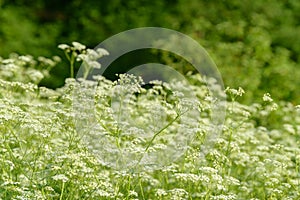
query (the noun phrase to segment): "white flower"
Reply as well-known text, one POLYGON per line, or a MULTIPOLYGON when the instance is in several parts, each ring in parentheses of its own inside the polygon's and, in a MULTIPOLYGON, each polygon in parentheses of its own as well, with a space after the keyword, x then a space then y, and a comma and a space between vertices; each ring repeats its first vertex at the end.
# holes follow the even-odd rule
MULTIPOLYGON (((232 101, 236 101, 234 100, 239 96, 243 96, 244 92, 245 93, 243 89, 240 87, 238 89, 234 89, 229 87, 227 87, 224 92, 227 93, 230 97, 232 101)), ((223 97, 223 94, 222 95, 223 97)))
POLYGON ((275 103, 273 103, 270 109, 272 110, 270 111, 274 111, 278 109, 278 105, 275 103))
POLYGON ((54 192, 55 191, 52 187, 48 186, 47 185, 44 189, 47 191, 54 192))
POLYGON ((71 47, 69 45, 65 44, 59 44, 58 47, 59 48, 63 50, 69 49, 71 47))
POLYGON ((33 57, 32 59, 32 56, 27 56, 29 55, 25 56, 19 56, 19 60, 23 61, 27 63, 30 63, 28 62, 32 61, 33 57))
POLYGON ((8 166, 9 166, 9 170, 12 171, 15 167, 15 166, 13 162, 9 160, 7 160, 5 161, 8 166))
POLYGON ((87 64, 91 67, 95 69, 100 69, 101 68, 101 64, 99 62, 95 61, 88 61, 87 64))
POLYGON ((76 50, 81 51, 85 49, 86 47, 86 46, 78 42, 72 42, 72 44, 76 50))
POLYGON ((32 69, 30 70, 28 70, 26 74, 28 75, 31 80, 35 83, 37 83, 44 78, 44 75, 39 71, 32 69))
POLYGON ((172 196, 172 199, 183 199, 187 197, 188 196, 188 192, 186 190, 179 188, 173 188, 175 189, 169 190, 169 191, 172 196))
POLYGON ((245 92, 240 86, 238 89, 238 96, 242 96, 245 92))
POLYGON ((44 64, 49 66, 54 67, 56 64, 56 62, 48 58, 42 57, 43 56, 39 56, 38 58, 38 62, 39 61, 44 64))
POLYGON ((159 197, 166 196, 167 194, 167 192, 165 190, 161 189, 157 189, 155 195, 159 197))
POLYGON ((291 124, 284 124, 283 126, 286 131, 291 134, 295 134, 296 132, 294 128, 291 124))
POLYGON ((56 181, 61 180, 59 181, 66 182, 69 180, 64 174, 63 174, 59 174, 52 177, 52 179, 56 181))
POLYGON ((87 49, 87 53, 86 54, 90 60, 96 60, 100 57, 96 51, 91 49, 87 49))
POLYGON ((104 56, 109 55, 109 52, 106 50, 102 48, 98 48, 97 50, 96 48, 96 51, 99 55, 104 56))
POLYGON ((83 61, 87 60, 87 55, 85 54, 79 54, 76 59, 76 61, 83 61))
POLYGON ((58 56, 54 56, 52 57, 53 61, 54 61, 58 63, 59 62, 61 62, 61 58, 58 56))
POLYGON ((132 190, 129 191, 129 196, 132 197, 138 197, 138 193, 132 190))
POLYGON ((14 63, 14 59, 5 59, 1 61, 3 62, 1 63, 5 64, 14 63))
POLYGON ((274 100, 270 97, 272 96, 268 93, 265 93, 263 96, 263 101, 267 102, 271 102, 274 100))

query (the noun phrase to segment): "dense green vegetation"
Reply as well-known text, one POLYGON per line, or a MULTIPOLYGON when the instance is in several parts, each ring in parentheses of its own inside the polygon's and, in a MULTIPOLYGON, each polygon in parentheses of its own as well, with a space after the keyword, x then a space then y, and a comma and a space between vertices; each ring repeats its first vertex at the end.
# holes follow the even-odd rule
MULTIPOLYGON (((270 92, 277 100, 299 101, 300 97, 297 88, 300 78, 299 70, 300 50, 300 3, 296 0, 281 1, 277 0, 257 0, 244 2, 236 0, 230 1, 191 1, 187 2, 183 0, 171 1, 162 1, 158 0, 148 1, 126 1, 114 0, 106 2, 74 0, 70 1, 33 1, 13 0, 13 1, 0 1, 0 47, 0 55, 6 57, 12 52, 37 56, 51 56, 59 54, 55 46, 60 43, 69 43, 73 41, 80 41, 92 48, 105 39, 122 31, 133 28, 147 26, 156 26, 170 28, 182 32, 191 36, 207 49, 217 64, 226 85, 245 88, 248 92, 241 100, 248 103, 262 96, 266 92, 270 92)), ((53 88, 62 85, 64 78, 69 77, 67 65, 63 65, 58 69, 54 69, 52 79, 42 83, 53 88)), ((133 64, 135 59, 130 59, 133 64)), ((145 54, 144 58, 150 55, 145 54)))
MULTIPOLYGON (((299 66, 300 56, 300 2, 296 0, 212 1, 157 1, 127 1, 115 0, 104 2, 75 0, 69 1, 50 1, 0 0, 0 195, 0 199, 172 199, 216 199, 220 200, 247 199, 300 199, 300 98, 299 94, 300 76, 299 66), (218 66, 227 89, 216 86, 213 79, 197 73, 187 61, 169 52, 152 49, 129 53, 111 65, 115 68, 108 75, 124 72, 124 68, 153 61, 169 65, 185 76, 186 80, 174 80, 168 83, 154 80, 146 90, 142 78, 127 74, 118 74, 115 81, 99 75, 87 80, 91 71, 101 68, 101 61, 110 53, 103 49, 91 50, 100 42, 121 31, 142 26, 154 26, 171 28, 190 36, 204 46, 218 66), (207 86, 208 82, 222 95, 226 93, 226 99, 218 99, 207 86), (74 79, 81 64, 83 78, 74 79)), ((177 45, 170 40, 169 45, 177 45)))
MULTIPOLYGON (((300 115, 299 106, 294 106, 290 103, 275 103, 270 94, 264 94, 260 101, 249 106, 240 104, 236 100, 244 95, 245 91, 241 88, 235 89, 229 88, 225 90, 229 100, 225 108, 227 113, 223 124, 215 124, 212 111, 215 101, 205 83, 203 76, 187 74, 188 82, 175 80, 169 83, 154 81, 152 88, 147 89, 142 88, 142 79, 129 75, 119 75, 119 79, 114 82, 97 75, 93 80, 82 79, 78 81, 72 78, 66 79, 63 87, 54 90, 37 86, 39 82, 58 61, 56 57, 52 60, 43 58, 37 61, 27 56, 17 56, 13 58, 1 60, 0 86, 0 166, 1 170, 0 185, 0 199, 7 199, 296 199, 300 198, 299 155, 299 139, 300 115), (272 114, 278 116, 276 129, 266 123, 272 114), (92 100, 94 116, 88 106, 88 100, 92 100), (206 141, 209 137, 213 139, 212 143, 206 141), (212 135, 219 128, 219 134, 212 135)), ((104 50, 85 50, 85 46, 74 42, 74 46, 60 45, 59 47, 70 53, 69 48, 81 53, 77 56, 85 62, 90 53, 100 58, 108 53, 104 50)), ((89 71, 99 65, 87 65, 85 71, 89 71)))

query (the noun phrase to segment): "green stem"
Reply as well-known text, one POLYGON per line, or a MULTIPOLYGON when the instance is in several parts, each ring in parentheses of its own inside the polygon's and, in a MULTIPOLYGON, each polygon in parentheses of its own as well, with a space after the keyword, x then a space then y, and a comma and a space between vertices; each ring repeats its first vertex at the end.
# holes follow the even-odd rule
POLYGON ((62 182, 62 189, 59 200, 62 200, 64 191, 64 188, 65 184, 63 180, 62 182))
POLYGON ((142 198, 144 200, 145 200, 145 198, 142 185, 141 179, 139 176, 139 184, 141 192, 142 198))
POLYGON ((146 147, 143 154, 138 161, 134 167, 134 168, 138 166, 136 165, 139 165, 144 156, 148 151, 150 147, 153 143, 153 142, 157 136, 161 133, 171 125, 179 118, 189 110, 185 110, 187 111, 183 112, 180 114, 177 113, 177 116, 172 120, 165 126, 157 132, 155 133, 146 147))
POLYGON ((75 61, 74 57, 74 53, 72 50, 71 54, 71 58, 69 55, 66 50, 65 52, 64 50, 65 55, 67 59, 70 63, 70 77, 73 78, 74 78, 74 61, 75 61))
POLYGON ((72 51, 72 55, 70 61, 70 77, 73 78, 74 78, 74 56, 72 51))
POLYGON ((154 134, 154 135, 150 141, 145 149, 144 153, 145 152, 146 154, 148 150, 157 136, 171 125, 183 114, 179 115, 178 113, 177 116, 164 127, 154 134))
POLYGON ((131 178, 129 174, 128 176, 128 180, 127 191, 127 195, 126 199, 128 200, 129 198, 130 191, 131 185, 131 178))
POLYGON ((84 72, 83 78, 86 79, 87 79, 88 76, 90 72, 90 66, 87 65, 89 64, 84 61, 83 62, 84 71, 83 74, 84 72))

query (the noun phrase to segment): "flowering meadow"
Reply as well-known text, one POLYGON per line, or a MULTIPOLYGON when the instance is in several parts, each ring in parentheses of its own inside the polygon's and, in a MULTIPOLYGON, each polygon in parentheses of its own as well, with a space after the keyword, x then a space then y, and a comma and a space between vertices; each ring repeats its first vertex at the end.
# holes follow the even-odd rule
POLYGON ((54 90, 38 85, 53 67, 59 68, 61 58, 57 57, 52 58, 25 56, 13 54, 8 58, 0 58, 0 167, 1 171, 0 182, 0 199, 14 199, 18 200, 33 199, 149 199, 201 199, 205 200, 264 199, 300 199, 300 106, 287 102, 277 101, 266 91, 261 100, 250 105, 243 105, 237 101, 247 92, 240 88, 227 88, 219 92, 227 95, 221 103, 226 114, 221 124, 214 124, 213 106, 216 101, 207 86, 213 79, 196 74, 189 73, 185 75, 186 81, 172 81, 168 83, 157 80, 151 82, 152 86, 146 90, 142 78, 129 74, 120 74, 118 80, 112 81, 98 75, 87 80, 89 72, 101 67, 101 57, 110 54, 105 49, 92 50, 75 41, 70 45, 59 45, 70 62, 71 77, 66 79, 63 87, 54 90), (81 62, 84 70, 83 77, 75 80, 74 67, 75 62, 81 62), (92 101, 93 108, 87 108, 88 100, 92 101), (218 130, 219 134, 211 134, 218 130))

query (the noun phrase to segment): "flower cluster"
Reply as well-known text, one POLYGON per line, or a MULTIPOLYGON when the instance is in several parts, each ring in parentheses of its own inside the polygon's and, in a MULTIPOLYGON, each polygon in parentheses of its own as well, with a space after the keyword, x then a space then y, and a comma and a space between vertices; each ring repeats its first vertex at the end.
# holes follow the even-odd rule
POLYGON ((35 60, 32 56, 28 55, 24 56, 21 56, 17 54, 11 54, 9 58, 7 59, 0 59, 0 78, 3 80, 12 81, 16 81, 26 83, 31 82, 37 84, 44 78, 48 76, 51 69, 57 65, 61 60, 59 56, 55 56, 51 59, 40 56, 35 60))
MULTIPOLYGON (((17 72, 22 69, 24 73, 34 69, 43 74, 44 67, 52 67, 60 59, 54 58, 50 60, 41 57, 36 60, 29 56, 12 55, 9 59, 0 59, 0 166, 1 170, 0 183, 0 199, 221 199, 300 199, 300 179, 299 175, 300 155, 299 141, 300 135, 300 122, 299 107, 287 102, 275 102, 269 94, 265 94, 260 102, 245 106, 236 101, 244 92, 241 88, 237 89, 227 88, 226 92, 231 98, 231 103, 221 105, 226 106, 227 115, 221 127, 221 134, 217 137, 208 152, 201 152, 207 137, 212 134, 217 127, 212 124, 212 104, 216 102, 202 80, 206 79, 197 75, 187 75, 189 83, 178 81, 169 82, 153 81, 151 88, 145 89, 141 78, 126 74, 119 75, 118 81, 111 81, 101 76, 94 76, 92 80, 67 78, 63 87, 54 90, 36 85, 40 79, 37 74, 29 73, 36 78, 22 76, 17 72)), ((87 50, 84 45, 74 42, 73 46, 59 45, 69 55, 75 52, 74 59, 78 58, 82 61, 95 60, 107 53, 103 50, 87 50)))
POLYGON ((93 68, 94 69, 100 69, 101 65, 97 60, 103 56, 106 56, 110 54, 103 48, 98 48, 95 50, 86 48, 86 46, 78 42, 72 42, 72 46, 70 46, 66 44, 62 44, 58 45, 58 48, 62 49, 65 53, 66 57, 70 63, 70 73, 71 78, 74 78, 74 63, 75 61, 80 62, 82 61, 83 73, 81 78, 82 78, 86 79, 93 68))

